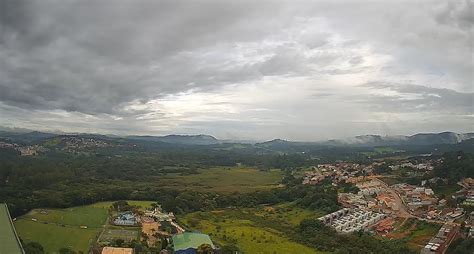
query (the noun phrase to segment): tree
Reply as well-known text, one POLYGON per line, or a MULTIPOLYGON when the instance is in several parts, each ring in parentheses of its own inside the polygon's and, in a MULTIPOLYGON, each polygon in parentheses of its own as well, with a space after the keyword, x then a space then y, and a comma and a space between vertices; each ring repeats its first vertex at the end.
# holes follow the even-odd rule
POLYGON ((168 243, 167 239, 163 237, 161 239, 161 248, 162 250, 167 249, 168 243))
POLYGON ((59 253, 62 254, 75 254, 77 253, 73 250, 67 247, 62 247, 64 248, 59 249, 59 253))
POLYGON ((239 252, 239 248, 237 246, 233 245, 224 245, 223 247, 222 245, 221 252, 223 254, 236 254, 234 253, 239 252))
POLYGON ((474 248, 474 239, 462 239, 462 238, 453 242, 453 244, 448 248, 447 253, 452 254, 450 253, 466 254, 470 254, 474 248))
POLYGON ((116 247, 122 247, 125 242, 123 239, 115 239, 114 242, 113 246, 114 245, 116 247))
POLYGON ((197 253, 200 254, 211 254, 213 253, 213 249, 212 249, 211 245, 207 244, 204 244, 200 245, 197 249, 197 253))
POLYGON ((25 245, 23 245, 24 249, 26 254, 42 254, 44 253, 44 249, 42 245, 40 243, 34 242, 30 242, 25 245))
POLYGON ((112 204, 112 206, 114 209, 115 210, 121 212, 119 211, 124 211, 129 209, 129 205, 127 201, 119 200, 121 201, 117 201, 112 204))

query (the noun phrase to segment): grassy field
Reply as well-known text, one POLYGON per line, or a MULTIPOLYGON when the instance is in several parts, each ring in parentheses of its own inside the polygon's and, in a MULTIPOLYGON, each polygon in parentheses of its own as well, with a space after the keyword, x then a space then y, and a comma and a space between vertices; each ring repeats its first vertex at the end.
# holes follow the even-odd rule
POLYGON ((426 243, 435 235, 441 227, 441 225, 430 223, 425 222, 421 221, 417 221, 414 229, 407 238, 408 246, 413 249, 419 251, 423 248, 426 243))
POLYGON ((323 212, 310 210, 308 209, 303 209, 295 206, 290 203, 283 203, 285 204, 280 204, 276 206, 268 206, 256 209, 252 209, 248 211, 253 213, 258 216, 268 220, 277 221, 282 224, 290 227, 299 225, 299 224, 303 219, 318 218, 326 214, 323 212))
POLYGON ((178 188, 182 190, 189 190, 213 192, 225 192, 229 193, 234 192, 249 192, 268 189, 277 187, 282 178, 282 174, 280 170, 261 171, 252 168, 236 167, 226 168, 221 167, 209 169, 201 170, 200 169, 199 174, 167 176, 161 177, 159 184, 166 188, 178 188))
POLYGON ((398 220, 395 226, 395 230, 387 235, 390 239, 402 239, 407 242, 408 247, 419 252, 427 242, 437 233, 441 226, 441 225, 417 220, 412 218, 405 220, 398 220))
POLYGON ((252 209, 228 209, 209 212, 200 212, 187 214, 179 222, 195 230, 210 234, 213 240, 220 245, 235 244, 245 253, 267 253, 271 254, 276 253, 321 253, 316 250, 290 240, 288 236, 284 233, 285 229, 292 228, 305 218, 318 217, 321 213, 312 212, 312 211, 294 207, 289 204, 285 204, 277 207, 263 207, 252 209))
POLYGON ((78 227, 63 227, 52 224, 45 224, 28 220, 16 220, 15 226, 21 238, 25 242, 39 242, 44 248, 47 253, 59 253, 59 248, 68 247, 76 251, 82 251, 83 253, 87 253, 89 246, 93 242, 100 231, 100 229, 82 229, 78 227))
POLYGON ((31 211, 27 214, 22 217, 21 216, 21 220, 27 220, 36 219, 40 222, 47 222, 52 224, 56 224, 72 226, 86 226, 89 228, 100 228, 104 223, 108 215, 106 208, 96 207, 90 205, 86 206, 75 207, 63 209, 35 209, 31 211))
MULTIPOLYGON (((107 201, 85 206, 75 207, 64 209, 34 209, 27 214, 17 219, 14 224, 20 238, 27 242, 38 242, 43 245, 47 253, 58 253, 59 249, 63 247, 68 247, 76 251, 81 251, 87 254, 90 244, 94 242, 104 227, 108 216, 108 209, 113 202, 107 201), (79 226, 87 226, 87 229, 81 228, 79 226)), ((137 205, 148 208, 153 201, 127 201, 132 205, 137 205)), ((135 229, 136 233, 139 230, 135 229)))

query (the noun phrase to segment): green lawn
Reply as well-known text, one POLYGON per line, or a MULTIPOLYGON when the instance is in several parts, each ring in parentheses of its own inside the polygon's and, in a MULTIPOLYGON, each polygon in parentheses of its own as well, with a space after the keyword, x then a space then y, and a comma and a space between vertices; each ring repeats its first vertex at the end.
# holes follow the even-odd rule
POLYGON ((252 209, 228 209, 209 212, 202 212, 192 213, 180 218, 180 222, 193 230, 197 230, 211 235, 212 240, 220 245, 235 244, 245 253, 267 253, 271 254, 276 253, 321 253, 316 250, 293 241, 284 233, 290 228, 294 228, 303 218, 318 217, 321 213, 314 212, 294 207, 289 204, 284 204, 276 207, 263 207, 252 209))
POLYGON ((89 206, 85 206, 75 207, 63 209, 34 209, 24 216, 21 217, 21 219, 30 220, 33 218, 41 222, 46 222, 50 223, 63 224, 73 226, 80 226, 84 225, 90 228, 100 228, 104 223, 108 215, 106 208, 94 207, 94 204, 89 206))
MULTIPOLYGON (((17 219, 14 224, 19 236, 25 242, 39 242, 45 249, 47 253, 58 253, 59 249, 63 247, 69 247, 76 251, 81 251, 87 254, 90 244, 96 241, 98 235, 102 230, 108 216, 108 209, 114 201, 108 201, 106 202, 101 202, 90 205, 61 209, 34 209, 27 214, 17 219), (87 229, 80 228, 80 226, 87 226, 87 229), (36 219, 36 221, 31 220, 36 219)), ((127 201, 132 205, 137 205, 148 208, 153 201, 127 201)))
POLYGON ((303 219, 318 218, 326 214, 320 211, 315 211, 307 209, 300 208, 289 203, 285 203, 274 206, 263 207, 250 210, 256 215, 271 220, 280 221, 278 222, 290 226, 297 226, 303 219))
POLYGON ((215 168, 200 170, 199 174, 168 176, 161 177, 159 184, 166 188, 177 188, 181 190, 188 190, 212 192, 224 192, 228 193, 233 192, 249 192, 268 189, 277 187, 282 178, 282 174, 280 170, 260 171, 254 168, 236 167, 225 168, 220 166, 219 168, 215 168))
POLYGON ((45 249, 46 253, 59 253, 59 249, 63 247, 68 247, 76 251, 81 251, 86 254, 90 245, 93 242, 100 231, 98 228, 92 229, 82 229, 78 227, 63 227, 51 224, 45 224, 28 220, 16 220, 15 225, 21 239, 25 242, 39 242, 45 249))

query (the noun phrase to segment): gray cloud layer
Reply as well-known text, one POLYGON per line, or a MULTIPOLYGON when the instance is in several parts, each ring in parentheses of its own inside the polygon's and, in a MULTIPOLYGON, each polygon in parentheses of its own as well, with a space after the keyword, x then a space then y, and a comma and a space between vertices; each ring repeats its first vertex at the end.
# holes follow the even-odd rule
POLYGON ((311 1, 151 1, 0 0, 0 124, 45 129, 118 133, 208 133, 223 137, 315 139, 365 133, 410 133, 416 131, 471 130, 473 122, 473 27, 472 1, 386 1, 382 2, 338 1, 317 2, 311 1))

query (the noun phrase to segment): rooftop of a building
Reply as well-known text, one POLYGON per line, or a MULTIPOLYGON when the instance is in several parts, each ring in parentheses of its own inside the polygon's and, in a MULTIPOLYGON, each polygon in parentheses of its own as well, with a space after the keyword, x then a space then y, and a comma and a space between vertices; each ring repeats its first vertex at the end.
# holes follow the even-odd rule
POLYGON ((131 248, 127 248, 109 247, 104 247, 101 253, 102 254, 133 254, 133 249, 131 248))

